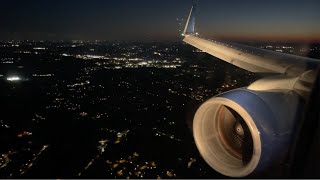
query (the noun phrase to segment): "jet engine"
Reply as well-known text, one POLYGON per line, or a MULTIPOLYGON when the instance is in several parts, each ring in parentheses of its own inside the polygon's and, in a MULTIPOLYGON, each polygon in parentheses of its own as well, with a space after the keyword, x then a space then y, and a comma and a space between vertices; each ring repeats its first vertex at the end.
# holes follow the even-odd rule
POLYGON ((193 123, 193 132, 196 145, 200 153, 206 162, 214 169, 221 174, 232 177, 242 177, 265 171, 269 168, 281 164, 287 158, 293 143, 295 131, 302 114, 304 101, 296 91, 292 90, 278 90, 256 91, 245 88, 241 88, 224 93, 210 99, 200 106, 195 115, 193 123))

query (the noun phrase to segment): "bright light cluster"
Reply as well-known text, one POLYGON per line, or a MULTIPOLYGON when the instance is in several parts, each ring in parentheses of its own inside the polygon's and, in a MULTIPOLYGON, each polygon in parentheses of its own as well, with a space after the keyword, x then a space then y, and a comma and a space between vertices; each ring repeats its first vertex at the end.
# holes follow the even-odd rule
POLYGON ((7 80, 10 81, 20 81, 21 80, 20 77, 16 76, 11 76, 13 77, 8 77, 7 80))

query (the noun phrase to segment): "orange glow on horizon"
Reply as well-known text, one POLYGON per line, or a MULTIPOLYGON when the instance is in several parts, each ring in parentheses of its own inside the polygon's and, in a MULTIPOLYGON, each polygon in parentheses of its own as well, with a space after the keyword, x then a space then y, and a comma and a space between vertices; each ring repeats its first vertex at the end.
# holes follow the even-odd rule
POLYGON ((305 35, 299 35, 301 36, 293 35, 250 35, 230 35, 226 34, 213 36, 212 37, 220 39, 230 40, 249 41, 276 41, 295 42, 309 42, 320 43, 320 32, 319 34, 305 35))

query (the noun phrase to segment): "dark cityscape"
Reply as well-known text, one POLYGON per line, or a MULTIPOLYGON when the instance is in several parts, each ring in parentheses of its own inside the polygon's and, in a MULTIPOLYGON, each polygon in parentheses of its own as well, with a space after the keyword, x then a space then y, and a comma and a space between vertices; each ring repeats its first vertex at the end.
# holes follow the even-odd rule
MULTIPOLYGON (((201 156, 194 140, 192 124, 195 113, 201 104, 214 96, 238 88, 246 87, 263 77, 232 65, 191 46, 183 42, 183 32, 192 1, 176 0, 150 1, 146 0, 132 1, 125 0, 117 1, 59 1, 6 1, 0 6, 0 110, 0 178, 108 178, 133 179, 148 178, 152 179, 181 178, 226 178, 211 168, 201 156)), ((197 36, 242 44, 276 52, 320 59, 320 26, 318 22, 320 15, 318 0, 308 0, 304 2, 295 0, 257 2, 252 0, 242 1, 229 0, 225 1, 199 0, 199 10, 196 15, 201 16, 195 27, 197 36)))
MULTIPOLYGON (((0 120, 2 146, 1 150, 0 173, 2 178, 60 178, 179 178, 199 178, 222 177, 213 171, 201 158, 194 144, 191 125, 194 112, 202 102, 220 93, 236 88, 247 86, 259 77, 251 73, 223 62, 182 43, 134 43, 95 41, 9 41, 0 43, 1 59, 0 77, 1 81, 1 104, 2 114, 0 120)), ((257 47, 298 54, 308 51, 310 56, 319 57, 320 45, 310 47, 278 44, 256 44, 257 47)))

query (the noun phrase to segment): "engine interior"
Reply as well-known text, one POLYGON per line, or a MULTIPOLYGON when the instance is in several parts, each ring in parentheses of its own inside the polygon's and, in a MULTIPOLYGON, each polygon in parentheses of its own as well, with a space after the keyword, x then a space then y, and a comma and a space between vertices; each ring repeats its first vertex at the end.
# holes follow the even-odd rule
POLYGON ((222 174, 233 177, 241 177, 246 176, 255 170, 260 158, 261 150, 259 132, 253 121, 248 114, 246 114, 244 109, 226 99, 220 98, 213 98, 202 105, 198 110, 195 116, 194 123, 194 135, 197 146, 202 156, 211 167, 222 174))

